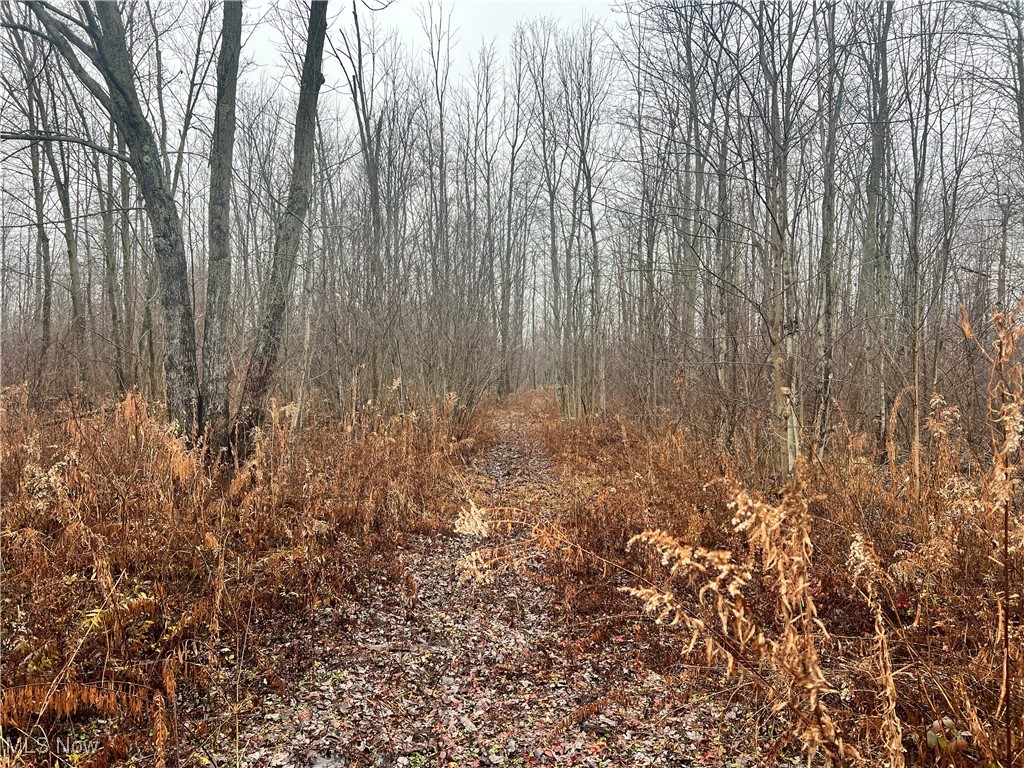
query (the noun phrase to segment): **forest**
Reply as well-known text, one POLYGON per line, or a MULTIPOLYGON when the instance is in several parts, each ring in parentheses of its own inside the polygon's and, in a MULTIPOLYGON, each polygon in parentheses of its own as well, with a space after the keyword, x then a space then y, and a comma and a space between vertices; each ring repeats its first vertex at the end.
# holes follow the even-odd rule
POLYGON ((406 0, 311 0, 278 4, 227 0, 0 0, 0 768, 52 766, 777 766, 1024 766, 1024 520, 1020 487, 1024 415, 1024 2, 1020 0, 624 0, 615 4, 406 0), (516 19, 496 37, 478 33, 473 18, 516 19))

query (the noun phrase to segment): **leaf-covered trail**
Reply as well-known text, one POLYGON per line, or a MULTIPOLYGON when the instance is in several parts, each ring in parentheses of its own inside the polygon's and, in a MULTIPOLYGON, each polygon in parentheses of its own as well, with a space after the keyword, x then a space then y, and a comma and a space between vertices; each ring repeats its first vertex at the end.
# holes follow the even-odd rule
MULTIPOLYGON (((742 741, 750 750, 753 724, 721 697, 692 697, 680 679, 680 668, 662 664, 657 672, 646 663, 668 639, 651 632, 637 615, 572 617, 557 589, 528 568, 503 572, 491 584, 460 583, 459 560, 479 547, 503 543, 445 533, 407 538, 385 580, 355 605, 346 607, 345 628, 292 641, 316 643, 315 658, 298 686, 254 704, 240 719, 240 732, 228 758, 232 764, 255 766, 334 766, 533 765, 614 766, 748 765, 754 762, 721 743, 742 741)), ((501 440, 479 457, 466 485, 479 506, 554 505, 567 493, 566 485, 536 441, 529 439, 529 413, 506 409, 495 415, 501 440)), ((213 763, 223 755, 208 753, 213 763)))

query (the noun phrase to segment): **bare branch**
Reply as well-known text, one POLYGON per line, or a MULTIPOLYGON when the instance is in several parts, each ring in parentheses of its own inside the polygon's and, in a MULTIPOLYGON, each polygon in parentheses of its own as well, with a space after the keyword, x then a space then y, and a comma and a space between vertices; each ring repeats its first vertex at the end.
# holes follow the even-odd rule
POLYGON ((124 162, 129 162, 128 156, 84 138, 61 134, 33 131, 24 132, 6 132, 0 133, 0 140, 7 141, 52 142, 62 142, 76 144, 90 148, 97 152, 124 162))

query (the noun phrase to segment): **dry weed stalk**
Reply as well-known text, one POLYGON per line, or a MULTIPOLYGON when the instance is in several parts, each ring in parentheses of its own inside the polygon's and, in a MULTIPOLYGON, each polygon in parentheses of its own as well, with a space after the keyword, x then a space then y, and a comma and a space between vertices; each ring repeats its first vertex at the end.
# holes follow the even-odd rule
POLYGON ((659 553, 662 565, 669 569, 670 588, 624 587, 623 591, 641 600, 645 610, 690 630, 689 650, 703 639, 709 661, 724 661, 727 672, 751 680, 758 688, 774 697, 777 709, 787 708, 795 715, 796 732, 812 757, 820 749, 829 761, 841 764, 860 760, 859 752, 842 738, 822 697, 834 692, 821 666, 816 640, 828 635, 818 619, 810 576, 813 548, 810 537, 809 501, 800 482, 795 479, 777 504, 770 504, 738 489, 735 495, 734 529, 746 536, 746 556, 738 562, 732 552, 694 547, 661 530, 646 531, 631 538, 628 548, 646 544, 659 553), (769 624, 750 610, 746 598, 754 575, 757 571, 774 589, 773 621, 769 624))
MULTIPOLYGON (((747 678, 793 718, 807 747, 838 763, 1014 766, 1024 762, 1024 688, 1018 671, 1024 659, 1018 575, 1024 567, 1024 524, 1018 499, 1024 398, 1019 349, 1024 330, 1024 308, 996 315, 983 353, 989 365, 990 450, 976 440, 977 426, 963 423, 960 407, 933 393, 924 423, 925 440, 900 454, 895 413, 890 420, 884 457, 873 457, 864 432, 849 428, 839 411, 830 453, 816 455, 781 494, 754 460, 744 462, 708 451, 714 440, 696 440, 676 424, 660 433, 642 425, 584 420, 569 424, 551 419, 541 426, 549 450, 577 491, 550 520, 515 519, 536 538, 557 529, 546 550, 567 586, 599 582, 612 567, 633 581, 628 591, 658 620, 687 629, 685 651, 702 645, 731 671, 747 678), (659 558, 628 558, 622 543, 656 552, 659 558), (763 497, 740 489, 763 489, 763 497)), ((469 510, 465 529, 487 533, 488 510, 469 510)), ((487 570, 487 556, 468 564, 476 572, 487 570)), ((491 557, 497 565, 516 561, 491 557)))
MULTIPOLYGON (((1024 521, 1014 518, 1013 503, 1020 478, 1021 442, 1024 431, 1024 372, 1016 348, 1024 334, 1024 299, 1012 311, 994 313, 992 322, 994 334, 991 352, 986 351, 979 341, 979 347, 991 366, 988 403, 993 451, 992 466, 984 482, 983 502, 991 524, 1001 526, 1002 542, 1001 560, 1002 572, 1000 615, 1002 674, 999 702, 994 717, 1001 715, 1005 726, 1005 760, 1007 766, 1014 765, 1014 682, 1012 669, 1015 654, 1011 637, 1011 623, 1014 619, 1013 607, 1011 549, 1017 549, 1011 543, 1011 537, 1021 541, 1024 521)), ((962 326, 967 339, 976 339, 964 311, 962 326)), ((1017 637, 1016 655, 1020 656, 1020 643, 1017 637)))
POLYGON ((135 393, 111 407, 81 416, 70 402, 59 418, 41 422, 21 389, 3 391, 0 406, 4 585, 0 615, 3 661, 0 671, 0 726, 62 729, 70 715, 103 715, 148 743, 150 764, 172 759, 168 736, 175 732, 179 698, 205 692, 209 702, 224 698, 229 651, 247 638, 247 655, 259 666, 247 676, 283 688, 282 675, 271 655, 262 653, 256 626, 271 627, 349 597, 359 562, 371 566, 403 530, 434 530, 450 512, 452 468, 473 437, 457 438, 453 400, 434 411, 384 414, 368 409, 348 431, 307 408, 301 440, 295 438, 291 411, 276 406, 248 461, 234 472, 207 455, 202 445, 189 446, 150 414, 147 403, 135 393))
POLYGON ((894 768, 905 765, 903 741, 903 727, 897 712, 898 693, 893 675, 892 659, 890 651, 887 624, 877 589, 878 582, 885 578, 871 543, 858 533, 851 544, 849 566, 853 575, 863 581, 863 590, 874 617, 874 652, 875 680, 880 692, 880 715, 882 722, 879 732, 889 766, 894 768))
POLYGON ((465 506, 461 507, 453 525, 455 532, 475 538, 486 539, 496 532, 510 533, 514 529, 522 530, 523 534, 519 539, 509 539, 476 549, 461 558, 457 563, 460 583, 471 582, 478 583, 491 582, 500 573, 524 568, 537 560, 540 553, 552 553, 570 545, 570 539, 553 520, 542 518, 526 510, 510 506, 480 507, 470 498, 465 506))

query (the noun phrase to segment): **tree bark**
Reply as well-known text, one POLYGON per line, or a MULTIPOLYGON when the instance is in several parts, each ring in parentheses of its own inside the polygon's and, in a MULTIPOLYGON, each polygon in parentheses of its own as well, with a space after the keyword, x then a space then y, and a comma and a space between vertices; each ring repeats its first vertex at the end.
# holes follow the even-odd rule
POLYGON ((164 367, 167 407, 170 418, 177 422, 186 434, 195 429, 198 383, 193 313, 189 291, 185 248, 179 214, 163 170, 155 136, 141 105, 135 84, 134 68, 127 46, 124 24, 118 4, 100 2, 93 5, 83 2, 80 9, 85 18, 81 25, 88 37, 88 42, 51 13, 46 4, 30 3, 30 8, 47 32, 47 36, 79 79, 108 110, 123 136, 151 225, 154 256, 158 270, 164 326, 164 367), (87 56, 104 81, 106 88, 100 85, 79 61, 76 49, 87 56))
MULTIPOLYGON (((125 350, 123 320, 121 309, 122 299, 120 295, 120 286, 117 279, 117 267, 114 216, 114 202, 113 159, 109 154, 106 158, 106 183, 100 164, 100 153, 95 153, 93 159, 97 188, 102 201, 101 216, 103 232, 102 245, 104 260, 104 290, 108 301, 111 323, 111 341, 113 349, 114 373, 118 394, 123 395, 128 388, 124 362, 124 354, 125 350)), ((114 130, 111 125, 110 136, 112 142, 114 130)))
POLYGON ((277 225, 272 266, 254 350, 245 379, 235 431, 236 448, 245 453, 252 430, 261 424, 266 407, 266 401, 281 345, 288 291, 291 284, 312 190, 312 172, 314 157, 317 105, 320 88, 324 81, 321 68, 326 29, 326 2, 316 0, 311 3, 306 47, 301 78, 293 147, 293 162, 288 200, 282 216, 277 225))
MULTIPOLYGON (((864 392, 878 391, 876 434, 880 446, 886 419, 885 390, 882 372, 884 365, 880 349, 884 324, 888 314, 889 284, 887 242, 884 231, 888 196, 886 170, 886 159, 890 138, 890 110, 888 84, 888 39, 895 5, 888 0, 874 10, 878 15, 868 57, 869 115, 871 141, 866 183, 866 198, 865 233, 855 321, 858 335, 862 338, 865 352, 864 375, 858 389, 864 392)), ((871 412, 870 395, 869 399, 866 414, 871 412)))
POLYGON ((825 452, 831 406, 832 369, 835 326, 835 293, 834 282, 836 243, 836 204, 838 192, 836 181, 838 126, 845 93, 838 62, 839 47, 836 37, 835 4, 822 7, 822 32, 825 38, 826 71, 819 97, 825 110, 822 134, 823 174, 823 193, 821 207, 821 235, 818 268, 821 282, 820 287, 821 310, 818 326, 818 353, 820 364, 818 383, 816 438, 818 457, 823 457, 825 452))
POLYGON ((211 145, 208 236, 209 240, 209 261, 207 277, 203 348, 201 419, 211 445, 222 446, 227 436, 229 411, 227 366, 228 358, 228 317, 230 301, 231 272, 230 201, 235 128, 235 110, 237 79, 241 45, 242 3, 234 0, 224 2, 221 48, 217 69, 217 94, 213 136, 211 145))

